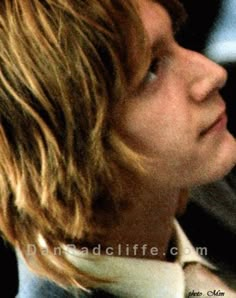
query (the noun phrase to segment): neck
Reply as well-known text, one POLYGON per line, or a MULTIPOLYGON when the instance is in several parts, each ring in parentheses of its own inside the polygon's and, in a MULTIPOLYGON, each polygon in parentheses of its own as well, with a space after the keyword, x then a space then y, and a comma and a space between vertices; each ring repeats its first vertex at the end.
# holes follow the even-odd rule
POLYGON ((123 214, 119 224, 106 234, 109 234, 105 242, 105 246, 113 247, 114 255, 124 256, 134 256, 144 258, 153 258, 162 260, 166 259, 166 254, 173 231, 173 220, 180 208, 179 203, 180 201, 182 210, 183 200, 180 190, 170 190, 160 189, 154 191, 146 188, 140 189, 137 190, 133 189, 127 192, 127 196, 132 203, 132 208, 125 212, 123 214), (129 249, 129 253, 127 253, 127 248, 129 249))

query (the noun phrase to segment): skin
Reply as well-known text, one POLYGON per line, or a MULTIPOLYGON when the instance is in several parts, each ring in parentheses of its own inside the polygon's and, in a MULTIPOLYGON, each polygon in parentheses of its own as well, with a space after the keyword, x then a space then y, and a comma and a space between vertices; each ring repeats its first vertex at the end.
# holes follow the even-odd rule
POLYGON ((135 202, 135 206, 129 215, 125 217, 121 225, 110 234, 110 245, 119 243, 140 244, 146 243, 160 247, 161 253, 158 258, 165 259, 165 254, 172 231, 172 225, 173 219, 183 203, 179 198, 180 190, 219 179, 226 175, 236 163, 236 141, 227 130, 225 120, 225 104, 219 93, 220 88, 225 84, 227 77, 226 71, 220 66, 214 63, 198 53, 183 48, 175 42, 170 16, 166 10, 157 2, 146 0, 137 0, 141 19, 150 42, 150 47, 154 47, 153 52, 153 61, 158 60, 157 65, 147 65, 147 73, 136 92, 115 108, 114 116, 117 129, 127 143, 146 158, 147 175, 131 186, 128 195, 135 202), (223 115, 224 120, 218 128, 210 132, 203 134, 204 130, 215 122, 219 115, 223 115))

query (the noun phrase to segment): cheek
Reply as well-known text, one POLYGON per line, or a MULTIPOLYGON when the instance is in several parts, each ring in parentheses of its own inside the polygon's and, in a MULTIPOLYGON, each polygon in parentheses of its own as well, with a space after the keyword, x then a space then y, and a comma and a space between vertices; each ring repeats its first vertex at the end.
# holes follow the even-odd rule
POLYGON ((156 178, 156 183, 159 184, 176 187, 190 185, 195 179, 196 172, 201 172, 201 166, 206 163, 207 158, 209 158, 209 152, 203 152, 206 154, 204 156, 190 133, 183 133, 184 130, 174 130, 176 131, 166 129, 168 130, 163 130, 164 134, 162 140, 155 142, 156 146, 153 146, 154 142, 149 141, 146 145, 150 151, 149 152, 149 167, 151 175, 156 178))
POLYGON ((157 184, 169 187, 188 187, 195 184, 196 182, 195 180, 197 172, 201 173, 201 166, 203 161, 197 153, 193 151, 189 148, 187 149, 183 147, 182 148, 175 146, 177 147, 166 148, 166 151, 163 151, 154 157, 149 159, 149 171, 154 178, 157 184))
MULTIPOLYGON (((124 115, 122 125, 120 126, 122 135, 126 140, 134 149, 148 157, 154 157, 156 156, 165 158, 177 156, 180 152, 185 152, 193 141, 190 129, 189 120, 184 115, 184 113, 178 113, 177 115, 172 111, 167 112, 163 109, 156 109, 153 107, 149 109, 140 110, 124 115)), ((185 153, 182 155, 185 156, 185 153)))

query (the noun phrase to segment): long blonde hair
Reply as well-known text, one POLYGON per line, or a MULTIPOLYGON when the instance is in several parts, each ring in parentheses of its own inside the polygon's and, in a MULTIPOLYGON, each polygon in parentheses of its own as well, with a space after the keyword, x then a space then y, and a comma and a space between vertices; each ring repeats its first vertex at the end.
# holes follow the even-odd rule
POLYGON ((92 277, 88 277, 68 262, 64 255, 60 256, 53 254, 53 248, 65 243, 96 243, 113 219, 117 220, 122 190, 118 169, 122 167, 128 169, 139 170, 137 154, 127 147, 112 127, 109 116, 114 104, 124 96, 129 87, 142 73, 142 63, 145 59, 145 35, 135 7, 127 0, 2 0, 0 6, 0 214, 0 228, 5 237, 20 251, 33 269, 62 285, 69 286, 88 285, 92 277), (50 253, 46 255, 36 254, 34 260, 30 262, 26 250, 27 244, 33 244, 40 250, 39 235, 43 237, 50 253), (140 57, 138 65, 133 57, 140 57))

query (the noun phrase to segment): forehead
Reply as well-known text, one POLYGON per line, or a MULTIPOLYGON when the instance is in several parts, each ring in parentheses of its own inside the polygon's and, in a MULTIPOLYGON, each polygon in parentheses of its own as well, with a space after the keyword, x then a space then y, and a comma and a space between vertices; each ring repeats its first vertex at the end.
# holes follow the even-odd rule
POLYGON ((145 30, 147 34, 148 40, 153 51, 156 46, 160 45, 162 41, 164 41, 169 34, 174 35, 178 30, 185 20, 186 19, 186 15, 185 11, 183 7, 178 0, 136 0, 138 6, 139 14, 145 30))
POLYGON ((165 7, 169 14, 172 20, 173 27, 174 31, 178 31, 179 27, 186 21, 187 15, 187 14, 183 5, 179 0, 151 0, 151 2, 159 3, 160 4, 164 7, 165 7))
POLYGON ((166 32, 170 30, 172 27, 172 21, 168 12, 163 6, 156 1, 146 0, 137 0, 138 2, 139 14, 143 24, 145 30, 148 35, 149 41, 152 45, 153 44, 156 38, 161 39, 163 39, 166 32))
POLYGON ((142 20, 145 24, 155 20, 157 23, 157 20, 164 16, 167 22, 169 17, 171 24, 174 33, 178 31, 185 21, 187 17, 186 11, 185 10, 182 4, 177 0, 136 0, 142 20), (163 12, 163 7, 165 11, 165 17, 161 11, 162 10, 163 12), (162 9, 159 8, 161 7, 162 9))

